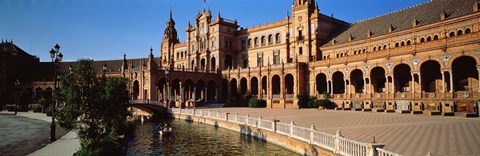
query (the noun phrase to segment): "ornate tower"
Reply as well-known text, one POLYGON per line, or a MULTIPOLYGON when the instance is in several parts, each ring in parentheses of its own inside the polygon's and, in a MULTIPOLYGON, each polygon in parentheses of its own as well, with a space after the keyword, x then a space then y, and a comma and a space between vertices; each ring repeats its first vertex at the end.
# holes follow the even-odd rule
POLYGON ((164 34, 163 41, 162 41, 160 50, 161 52, 161 61, 163 65, 168 66, 172 65, 173 64, 174 46, 175 44, 179 43, 178 34, 177 36, 177 31, 175 28, 175 23, 172 17, 172 12, 170 9, 170 17, 168 22, 166 23, 167 25, 165 29, 164 34))
POLYGON ((290 60, 287 62, 294 62, 296 59, 300 62, 307 62, 312 59, 313 55, 311 55, 316 53, 312 51, 316 46, 314 42, 312 42, 316 40, 316 26, 317 22, 318 10, 314 3, 314 0, 295 0, 292 6, 292 18, 290 21, 290 27, 289 31, 290 37, 290 51, 292 55, 290 60))

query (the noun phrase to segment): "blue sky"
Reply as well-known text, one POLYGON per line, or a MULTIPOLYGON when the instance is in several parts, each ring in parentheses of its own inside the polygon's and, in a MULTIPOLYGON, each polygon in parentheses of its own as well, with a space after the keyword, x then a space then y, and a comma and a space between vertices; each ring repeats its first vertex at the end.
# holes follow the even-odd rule
MULTIPOLYGON (((72 61, 82 58, 90 58, 98 60, 122 59, 125 52, 128 58, 143 58, 148 57, 150 47, 153 47, 155 56, 159 55, 159 48, 165 26, 169 16, 169 9, 173 8, 173 17, 176 23, 176 27, 181 41, 185 40, 185 29, 189 20, 193 21, 199 11, 209 8, 214 16, 220 11, 222 17, 229 19, 237 19, 240 25, 245 28, 253 26, 277 21, 285 18, 286 11, 291 9, 292 0, 207 0, 207 5, 204 5, 203 0, 0 0, 0 38, 11 40, 18 46, 33 55, 39 56, 42 61, 50 61, 48 51, 58 42, 61 46, 61 50, 66 61, 72 61)), ((353 22, 373 17, 426 2, 429 0, 317 0, 321 13, 335 17, 348 22, 353 22)))

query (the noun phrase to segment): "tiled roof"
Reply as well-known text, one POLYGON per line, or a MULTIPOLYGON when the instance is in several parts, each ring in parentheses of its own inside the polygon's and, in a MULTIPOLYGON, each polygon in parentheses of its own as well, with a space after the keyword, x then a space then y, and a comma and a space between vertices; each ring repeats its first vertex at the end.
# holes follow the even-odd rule
POLYGON ((440 21, 440 15, 443 11, 447 15, 445 19, 451 19, 473 13, 473 6, 476 0, 433 0, 428 2, 387 14, 353 23, 343 28, 340 28, 330 40, 331 41, 325 43, 322 47, 327 47, 332 46, 332 39, 336 41, 335 45, 348 43, 351 35, 353 37, 352 41, 356 41, 366 39, 369 31, 372 33, 371 37, 374 37, 388 34, 388 29, 390 25, 394 28, 392 32, 396 32, 413 28, 412 24, 415 18, 418 22, 417 27, 434 23, 440 21))
POLYGON ((29 54, 14 44, 13 43, 12 41, 8 42, 3 42, 3 39, 2 42, 0 44, 0 53, 4 54, 17 55, 23 57, 32 57, 30 58, 36 57, 29 54))

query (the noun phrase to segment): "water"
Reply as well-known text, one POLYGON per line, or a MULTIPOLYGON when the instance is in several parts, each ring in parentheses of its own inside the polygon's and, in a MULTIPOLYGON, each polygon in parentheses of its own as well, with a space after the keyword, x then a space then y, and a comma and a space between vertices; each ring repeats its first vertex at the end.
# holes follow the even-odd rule
POLYGON ((219 155, 275 155, 284 156, 299 155, 279 146, 241 135, 240 133, 222 128, 216 128, 212 125, 188 122, 176 119, 167 121, 173 128, 174 132, 170 135, 161 136, 154 127, 156 123, 150 123, 138 124, 135 134, 135 138, 131 139, 129 142, 127 155, 131 156, 138 155, 198 155, 202 156, 219 155))

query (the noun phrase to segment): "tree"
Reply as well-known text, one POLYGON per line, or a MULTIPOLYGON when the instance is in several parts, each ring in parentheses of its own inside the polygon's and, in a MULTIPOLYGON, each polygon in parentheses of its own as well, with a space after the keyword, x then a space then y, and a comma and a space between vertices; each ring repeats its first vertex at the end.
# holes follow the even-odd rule
POLYGON ((66 128, 77 130, 81 143, 82 148, 79 155, 87 153, 97 155, 112 154, 112 152, 122 152, 114 147, 119 147, 117 140, 119 133, 125 122, 128 113, 126 104, 129 98, 127 87, 128 82, 123 78, 98 78, 92 65, 93 60, 81 59, 75 67, 73 72, 63 74, 60 83, 61 88, 55 92, 54 97, 60 102, 66 104, 56 114, 59 125, 66 128))

